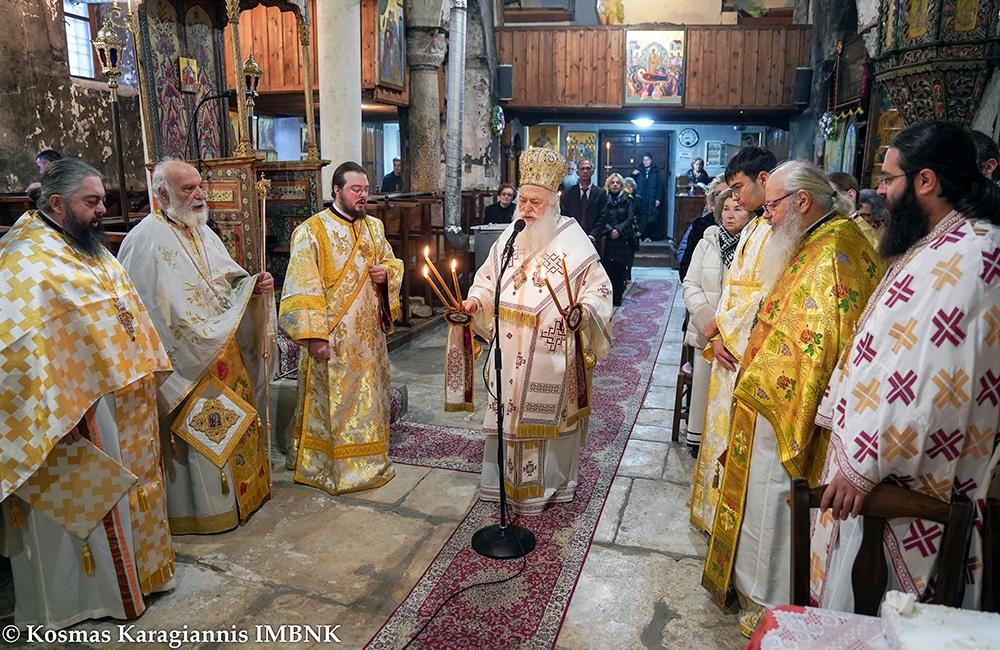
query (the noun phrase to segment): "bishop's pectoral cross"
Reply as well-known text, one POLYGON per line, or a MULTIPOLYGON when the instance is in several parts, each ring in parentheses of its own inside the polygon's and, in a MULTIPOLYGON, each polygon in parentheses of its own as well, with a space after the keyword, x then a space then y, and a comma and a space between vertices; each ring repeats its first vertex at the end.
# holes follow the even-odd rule
POLYGON ((119 312, 117 315, 118 320, 134 342, 136 337, 135 333, 135 329, 133 324, 135 319, 134 315, 127 307, 124 300, 119 297, 115 304, 119 312))

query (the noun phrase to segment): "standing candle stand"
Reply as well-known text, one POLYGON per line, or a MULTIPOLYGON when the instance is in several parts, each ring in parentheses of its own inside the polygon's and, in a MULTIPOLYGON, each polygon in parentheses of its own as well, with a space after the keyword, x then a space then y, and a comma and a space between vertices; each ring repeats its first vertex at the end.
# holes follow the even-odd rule
MULTIPOLYGON (((255 60, 251 52, 243 65, 243 71, 246 88, 246 103, 248 118, 248 133, 253 134, 253 120, 255 104, 255 99, 258 95, 259 84, 262 76, 262 72, 255 60)), ((259 138, 257 141, 259 147, 259 138)))
MULTIPOLYGON (((117 159, 120 200, 120 209, 126 226, 129 226, 129 213, 126 187, 120 119, 117 78, 121 75, 121 54, 126 42, 119 38, 111 26, 110 20, 106 20, 103 27, 98 31, 98 36, 90 41, 97 51, 102 73, 108 77, 108 84, 110 92, 115 154, 117 159)), ((131 10, 127 16, 131 17, 131 10)))
MULTIPOLYGON (((268 333, 265 327, 261 333, 262 346, 263 350, 262 357, 264 361, 265 371, 264 395, 263 399, 265 412, 264 425, 264 432, 267 442, 267 456, 269 469, 271 465, 271 430, 269 390, 270 380, 270 352, 268 344, 268 333)), ((255 188, 260 200, 260 273, 266 272, 266 198, 270 191, 271 185, 271 180, 265 178, 262 172, 259 180, 255 182, 255 188)), ((273 487, 272 474, 269 470, 269 486, 273 487)), ((274 300, 273 297, 267 299, 274 300)))

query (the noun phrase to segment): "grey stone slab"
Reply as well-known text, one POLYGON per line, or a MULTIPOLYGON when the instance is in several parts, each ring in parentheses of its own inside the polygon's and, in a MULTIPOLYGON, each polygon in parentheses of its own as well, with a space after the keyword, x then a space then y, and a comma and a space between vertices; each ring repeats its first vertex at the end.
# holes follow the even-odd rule
POLYGON ((696 459, 692 457, 686 444, 673 443, 667 457, 665 469, 663 473, 663 478, 669 481, 690 486, 696 462, 696 459))
POLYGON ((689 511, 686 504, 689 497, 690 488, 665 482, 635 478, 616 538, 616 545, 636 547, 656 550, 679 556, 704 556, 707 551, 704 536, 689 523, 689 511))
POLYGON ((658 553, 622 552, 616 547, 593 547, 584 567, 555 646, 556 650, 606 650, 610 648, 712 650, 743 648, 747 640, 740 635, 736 615, 715 605, 701 585, 702 561, 690 559, 674 560, 658 553))
MULTIPOLYGON (((161 630, 182 630, 185 624, 189 630, 204 630, 233 631, 232 625, 243 618, 248 607, 259 601, 267 601, 274 597, 275 591, 272 586, 221 573, 205 567, 178 562, 176 566, 173 590, 146 597, 147 611, 138 619, 130 622, 109 620, 84 622, 73 629, 108 631, 112 642, 93 645, 112 650, 137 648, 169 647, 164 643, 138 643, 141 634, 161 630), (125 631, 125 636, 121 637, 121 630, 125 631)), ((200 642, 183 644, 184 648, 200 648, 210 644, 200 642)), ((237 631, 246 628, 237 623, 237 631)))
POLYGON ((593 538, 593 543, 604 544, 609 544, 613 543, 632 482, 630 478, 623 476, 616 476, 613 481, 593 538))
POLYGON ((654 408, 642 408, 637 417, 636 424, 640 425, 659 426, 671 426, 673 417, 673 413, 672 409, 654 408))
POLYGON ((676 400, 676 388, 668 386, 659 386, 651 385, 644 398, 643 407, 662 409, 672 409, 676 400))
POLYGON ((394 463, 395 477, 386 484, 378 488, 350 493, 342 496, 346 502, 361 501, 386 504, 395 504, 405 497, 422 480, 430 473, 431 468, 394 463))
POLYGON ((638 424, 633 427, 630 438, 634 440, 646 440, 660 442, 670 442, 671 438, 671 433, 670 422, 663 422, 662 426, 638 424))
POLYGON ((447 518, 457 522, 461 520, 478 497, 480 474, 439 469, 432 469, 414 488, 403 501, 402 506, 431 516, 447 518))
POLYGON ((629 440, 626 447, 617 471, 617 475, 642 478, 657 479, 662 476, 668 451, 671 447, 666 443, 636 440, 629 440))

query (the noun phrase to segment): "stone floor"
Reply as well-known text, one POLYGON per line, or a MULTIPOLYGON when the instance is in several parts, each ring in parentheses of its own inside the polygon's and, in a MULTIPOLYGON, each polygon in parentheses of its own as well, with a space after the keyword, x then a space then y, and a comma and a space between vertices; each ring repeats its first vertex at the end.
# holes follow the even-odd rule
MULTIPOLYGON (((479 477, 475 474, 397 465, 397 478, 378 490, 334 497, 312 488, 293 484, 289 472, 276 468, 273 499, 237 530, 218 535, 174 537, 177 560, 176 586, 171 592, 149 599, 149 608, 130 631, 132 638, 144 631, 246 631, 246 644, 214 640, 184 643, 182 648, 204 650, 269 647, 258 639, 259 626, 338 624, 339 648, 362 648, 410 591, 475 500, 479 477)), ((658 357, 649 391, 620 465, 555 647, 560 650, 688 648, 735 649, 744 646, 733 612, 718 609, 699 585, 707 545, 705 535, 689 525, 686 505, 693 462, 682 444, 671 442, 672 409, 682 336, 683 301, 677 296, 668 334, 658 357)), ((477 391, 477 413, 442 413, 443 327, 390 352, 393 384, 406 384, 409 398, 408 420, 475 427, 483 421, 483 391, 477 391)), ((30 644, 19 647, 126 648, 168 648, 167 643, 133 643, 120 637, 118 622, 102 621, 79 624, 73 631, 110 630, 112 643, 30 644)), ((0 581, 0 628, 12 622, 13 596, 10 581, 0 581)), ((634 269, 635 277, 676 277, 676 271, 659 268, 634 269)), ((278 645, 297 649, 332 647, 311 641, 278 645)))

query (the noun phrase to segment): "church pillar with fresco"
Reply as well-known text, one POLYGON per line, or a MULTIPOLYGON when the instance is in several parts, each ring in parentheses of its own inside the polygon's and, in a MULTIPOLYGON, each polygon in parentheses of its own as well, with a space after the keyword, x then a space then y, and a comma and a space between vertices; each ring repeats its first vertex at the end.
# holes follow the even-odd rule
POLYGON ((447 48, 446 37, 440 27, 422 27, 410 26, 406 37, 407 45, 407 58, 410 74, 410 104, 408 112, 409 145, 404 166, 408 168, 411 191, 436 191, 441 190, 442 150, 439 73, 447 48))
POLYGON ((332 199, 331 185, 334 168, 346 160, 361 162, 362 98, 359 76, 361 68, 361 0, 347 0, 342 2, 317 2, 316 14, 317 33, 324 36, 317 38, 318 66, 317 74, 319 86, 321 152, 332 164, 324 168, 322 184, 324 199, 332 199))

